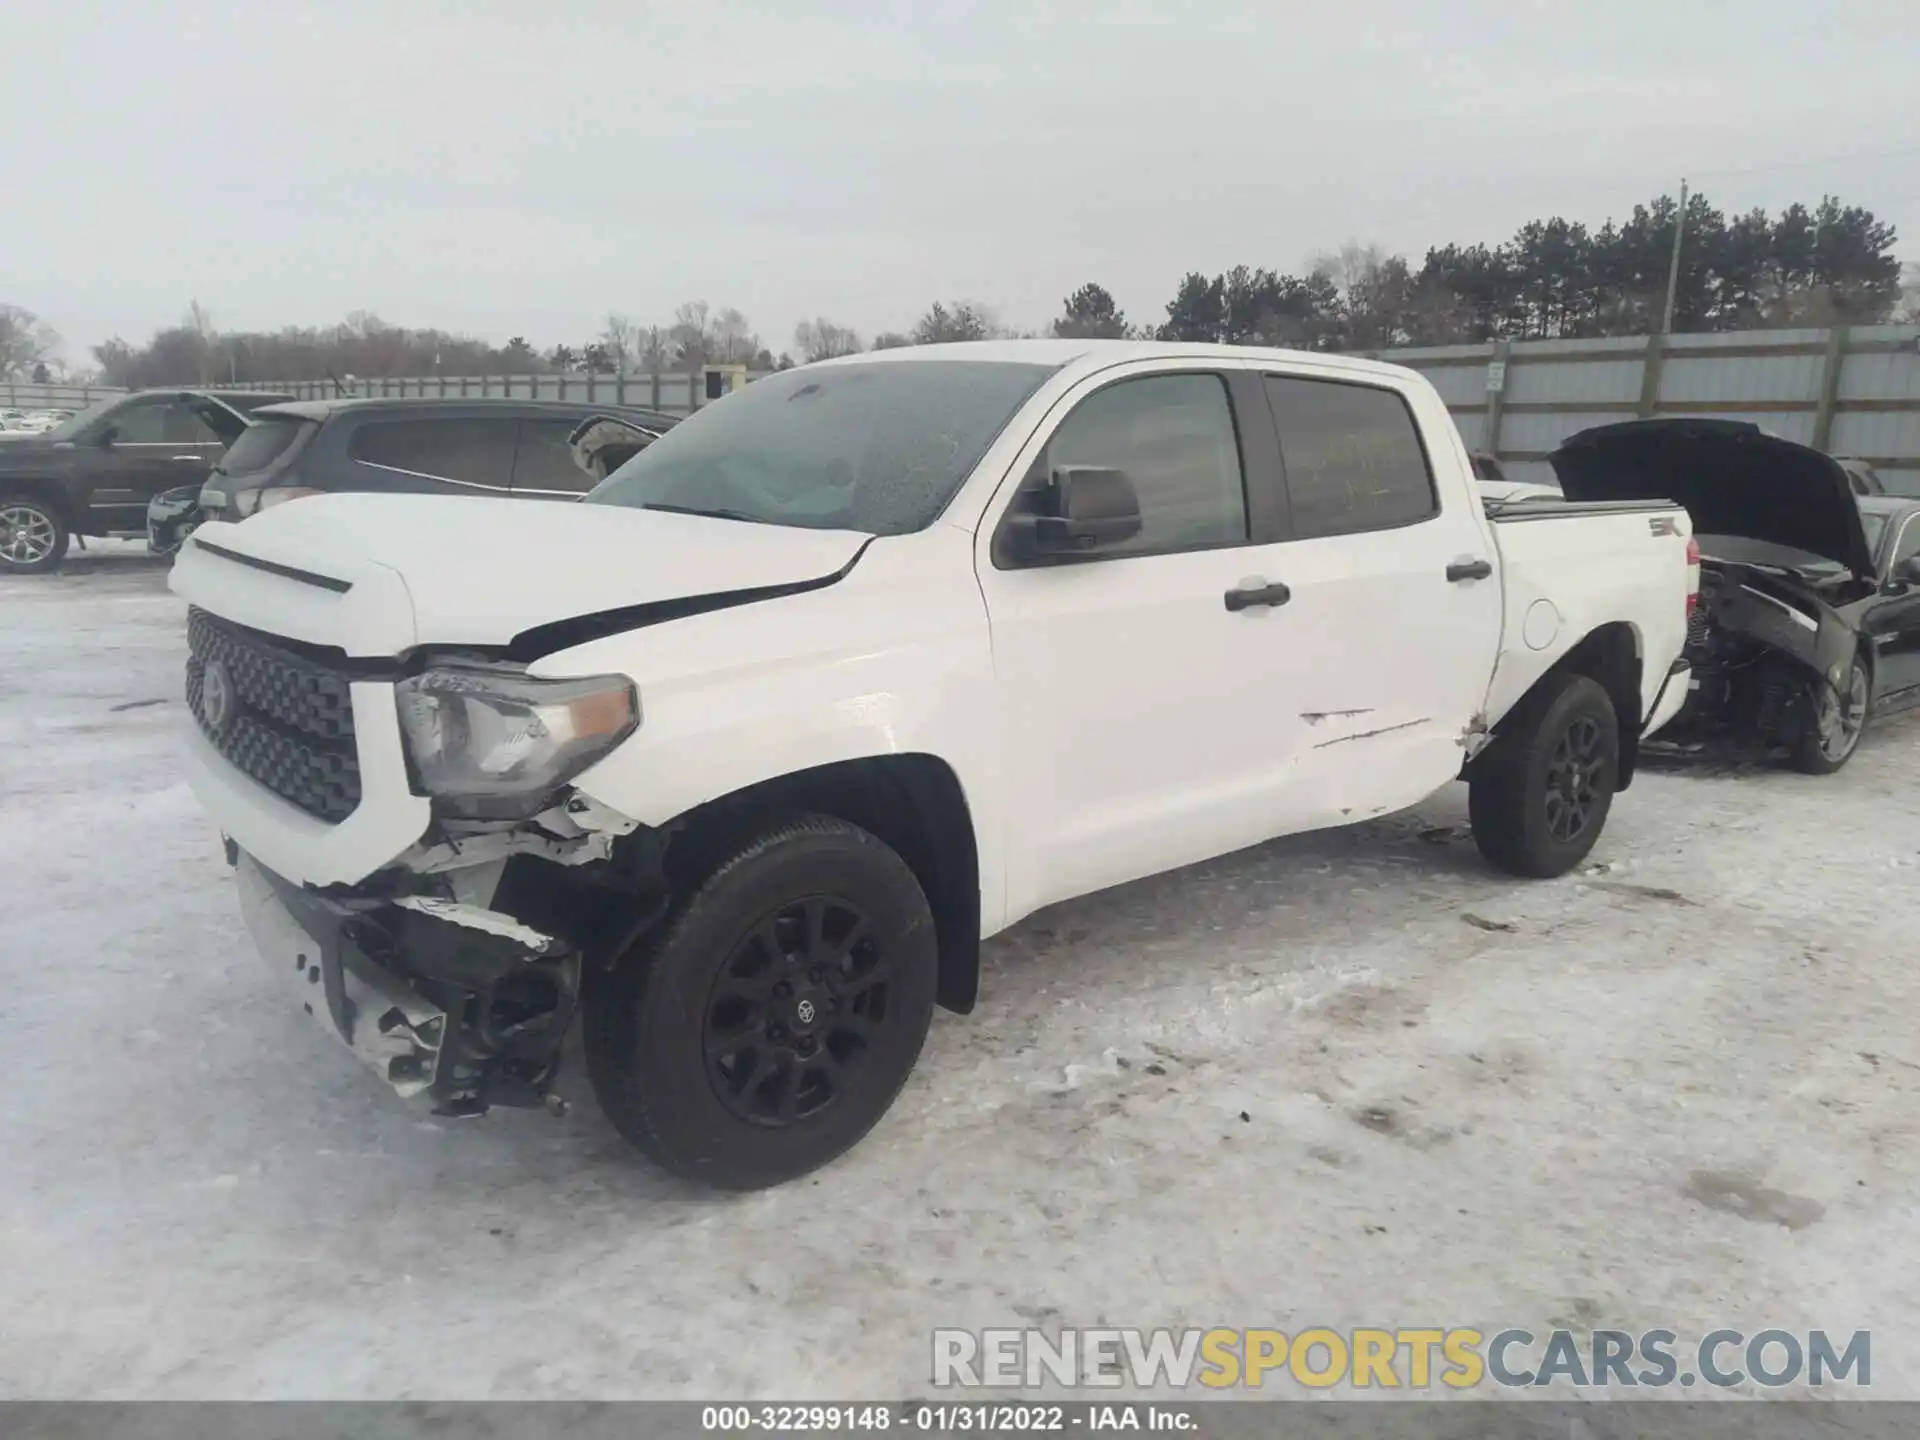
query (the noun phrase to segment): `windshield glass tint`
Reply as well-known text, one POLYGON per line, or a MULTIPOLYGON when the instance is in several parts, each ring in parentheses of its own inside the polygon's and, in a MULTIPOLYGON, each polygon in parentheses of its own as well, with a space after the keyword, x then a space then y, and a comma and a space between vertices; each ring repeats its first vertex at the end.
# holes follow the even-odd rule
POLYGON ((1051 372, 1050 366, 979 361, 903 360, 800 368, 767 377, 693 415, 618 469, 587 496, 584 502, 694 511, 781 525, 895 535, 921 530, 937 517, 993 439, 1051 372))

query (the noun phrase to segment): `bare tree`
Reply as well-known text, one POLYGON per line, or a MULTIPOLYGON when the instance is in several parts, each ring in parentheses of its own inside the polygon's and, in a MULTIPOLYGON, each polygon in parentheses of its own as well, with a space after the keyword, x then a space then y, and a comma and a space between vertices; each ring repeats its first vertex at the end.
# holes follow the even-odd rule
POLYGON ((723 363, 741 363, 751 361, 762 348, 758 337, 752 330, 745 316, 735 308, 723 308, 713 320, 709 328, 711 359, 723 363))
POLYGON ((1908 262, 1903 267, 1900 308, 1895 317, 1896 323, 1920 324, 1920 262, 1908 262))
POLYGON ((861 338, 853 328, 843 326, 823 316, 801 321, 795 330, 794 340, 806 363, 858 353, 863 349, 861 338))
POLYGON ((710 307, 705 300, 684 303, 676 308, 674 322, 668 331, 673 362, 680 368, 690 372, 700 370, 710 359, 710 307))
POLYGON ((612 359, 617 372, 624 373, 628 367, 628 363, 634 356, 639 327, 633 320, 623 314, 609 313, 603 329, 597 339, 603 345, 612 359))
POLYGON ((18 306, 0 303, 0 379, 14 379, 31 372, 35 366, 45 361, 60 342, 58 334, 31 312, 18 306))
POLYGON ((643 372, 651 375, 665 372, 669 366, 670 340, 668 331, 659 325, 649 325, 639 332, 637 338, 637 357, 643 372))

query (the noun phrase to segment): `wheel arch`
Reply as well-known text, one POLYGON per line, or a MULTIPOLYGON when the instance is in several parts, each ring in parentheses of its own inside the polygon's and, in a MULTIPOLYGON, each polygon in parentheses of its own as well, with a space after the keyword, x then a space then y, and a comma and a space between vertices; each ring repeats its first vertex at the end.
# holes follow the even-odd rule
POLYGON ((40 501, 55 510, 70 532, 81 533, 80 516, 64 486, 54 477, 28 474, 23 476, 0 476, 0 497, 21 496, 40 501))
POLYGON ((1645 722, 1642 712, 1643 647, 1639 630, 1629 621, 1615 621, 1596 626, 1542 672, 1493 728, 1495 735, 1503 732, 1517 716, 1531 709, 1534 700, 1561 676, 1575 674, 1591 677, 1607 691, 1619 722, 1619 774, 1617 791, 1628 789, 1637 768, 1641 730, 1645 722))
POLYGON ((977 998, 981 917, 979 854, 972 809, 958 775, 945 760, 930 754, 909 752, 833 762, 761 781, 704 803, 669 823, 660 862, 670 895, 686 894, 756 833, 806 813, 830 815, 868 831, 899 854, 919 880, 935 919, 939 961, 937 1001, 941 1007, 964 1015, 977 998))

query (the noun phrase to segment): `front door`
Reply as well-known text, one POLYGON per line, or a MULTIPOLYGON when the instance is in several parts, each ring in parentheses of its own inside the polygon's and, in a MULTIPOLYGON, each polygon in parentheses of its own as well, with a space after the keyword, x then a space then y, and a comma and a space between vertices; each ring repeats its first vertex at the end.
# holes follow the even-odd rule
POLYGON ((204 483, 227 445, 200 411, 208 403, 192 396, 157 395, 138 398, 104 416, 97 427, 77 438, 74 468, 94 530, 145 533, 147 505, 155 496, 177 487, 204 483))
POLYGON ((1021 566, 993 543, 1003 517, 998 506, 983 521, 977 567, 990 620, 1003 753, 1018 817, 1010 828, 1009 915, 1245 846, 1284 830, 1283 799, 1304 732, 1301 675, 1289 656, 1290 615, 1265 592, 1285 547, 1271 543, 1271 515, 1257 498, 1273 490, 1272 447, 1239 443, 1267 423, 1252 378, 1193 371, 1119 379, 1082 395, 1042 443, 1026 473, 1041 478, 1066 465, 1118 468, 1138 491, 1144 525, 1137 538, 1080 560, 1021 566))

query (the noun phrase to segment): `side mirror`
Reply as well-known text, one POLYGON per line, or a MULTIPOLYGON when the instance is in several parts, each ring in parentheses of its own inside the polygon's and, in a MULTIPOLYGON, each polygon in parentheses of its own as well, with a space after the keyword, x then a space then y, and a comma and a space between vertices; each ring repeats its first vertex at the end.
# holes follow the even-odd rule
POLYGON ((1084 466, 1065 466, 1054 470, 1049 481, 1037 491, 1034 511, 1014 517, 1015 545, 1029 557, 1064 557, 1085 554, 1132 539, 1140 533, 1143 521, 1138 496, 1128 476, 1118 469, 1084 466))

